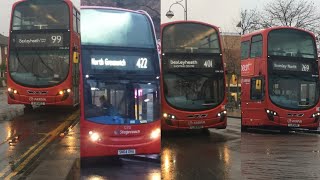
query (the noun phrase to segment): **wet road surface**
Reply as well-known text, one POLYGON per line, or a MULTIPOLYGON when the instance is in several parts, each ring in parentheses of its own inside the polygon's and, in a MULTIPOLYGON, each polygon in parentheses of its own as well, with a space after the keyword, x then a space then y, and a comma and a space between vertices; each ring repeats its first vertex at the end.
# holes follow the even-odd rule
POLYGON ((80 175, 80 170, 79 172, 80 167, 76 160, 80 158, 80 126, 77 120, 75 126, 71 126, 67 132, 61 135, 53 142, 49 146, 39 157, 19 178, 26 178, 26 180, 47 180, 52 179, 56 180, 75 179, 79 179, 80 175))
POLYGON ((99 158, 82 160, 81 165, 81 179, 86 180, 126 180, 124 179, 133 180, 161 180, 160 163, 149 161, 146 159, 145 161, 141 160, 136 160, 128 158, 121 158, 123 159, 115 158, 105 157, 103 158, 99 158))
POLYGON ((228 127, 224 130, 217 130, 213 129, 208 132, 196 131, 192 131, 170 132, 163 136, 162 137, 161 174, 163 180, 189 180, 199 179, 203 180, 241 179, 240 147, 240 120, 238 119, 228 118, 228 127))
POLYGON ((241 171, 244 178, 257 180, 264 179, 288 179, 305 180, 309 179, 316 180, 320 179, 320 135, 314 134, 308 134, 292 133, 288 134, 272 133, 249 133, 241 133, 241 171))
POLYGON ((36 149, 35 145, 45 140, 44 138, 52 131, 62 124, 68 116, 69 116, 75 111, 70 109, 64 108, 48 107, 50 108, 37 108, 32 112, 19 116, 15 118, 10 121, 0 121, 0 179, 4 178, 9 173, 17 168, 24 159, 28 153, 32 153, 36 149))

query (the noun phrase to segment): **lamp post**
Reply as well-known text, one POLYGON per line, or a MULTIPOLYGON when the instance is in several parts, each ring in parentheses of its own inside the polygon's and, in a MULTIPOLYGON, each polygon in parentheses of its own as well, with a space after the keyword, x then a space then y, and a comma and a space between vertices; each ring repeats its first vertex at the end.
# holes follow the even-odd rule
POLYGON ((177 4, 181 6, 184 10, 184 19, 187 20, 187 0, 184 0, 185 1, 185 5, 183 6, 181 2, 184 1, 182 0, 175 0, 177 1, 172 4, 171 5, 169 8, 168 13, 167 11, 166 15, 170 20, 174 15, 173 11, 171 11, 171 8, 172 6, 177 4))

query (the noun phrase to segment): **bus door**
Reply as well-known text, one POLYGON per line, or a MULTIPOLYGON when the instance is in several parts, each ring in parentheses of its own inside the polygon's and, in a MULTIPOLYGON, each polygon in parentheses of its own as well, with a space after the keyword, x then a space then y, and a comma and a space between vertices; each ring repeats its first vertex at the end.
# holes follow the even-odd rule
POLYGON ((243 114, 244 117, 250 117, 250 119, 255 120, 260 120, 264 117, 265 109, 264 103, 265 97, 265 78, 262 76, 258 76, 254 77, 251 77, 250 80, 250 90, 248 95, 248 99, 243 99, 243 103, 242 104, 243 108, 247 109, 246 113, 249 113, 247 114, 243 114))

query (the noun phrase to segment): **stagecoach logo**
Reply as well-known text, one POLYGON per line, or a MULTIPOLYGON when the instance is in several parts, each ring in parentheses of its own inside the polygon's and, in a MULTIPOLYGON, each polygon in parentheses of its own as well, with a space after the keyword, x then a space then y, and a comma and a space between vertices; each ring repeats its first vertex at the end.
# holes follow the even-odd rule
POLYGON ((102 58, 99 59, 91 58, 91 65, 98 66, 126 66, 126 60, 124 59, 120 60, 122 59, 118 60, 110 60, 107 58, 104 59, 102 58))
POLYGON ((114 133, 116 135, 128 135, 133 134, 131 135, 136 134, 140 134, 140 130, 115 130, 114 133))
POLYGON ((34 101, 42 102, 46 101, 46 98, 35 98, 31 97, 30 96, 29 101, 33 102, 34 101))

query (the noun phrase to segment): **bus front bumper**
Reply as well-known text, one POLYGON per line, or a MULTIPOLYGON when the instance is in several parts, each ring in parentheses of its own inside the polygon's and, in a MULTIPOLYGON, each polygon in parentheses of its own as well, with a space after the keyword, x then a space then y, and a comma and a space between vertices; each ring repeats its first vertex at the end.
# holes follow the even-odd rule
POLYGON ((162 129, 166 130, 185 129, 197 129, 212 128, 225 129, 227 125, 227 118, 225 115, 223 118, 217 117, 218 118, 206 119, 199 119, 177 120, 162 119, 162 129))

